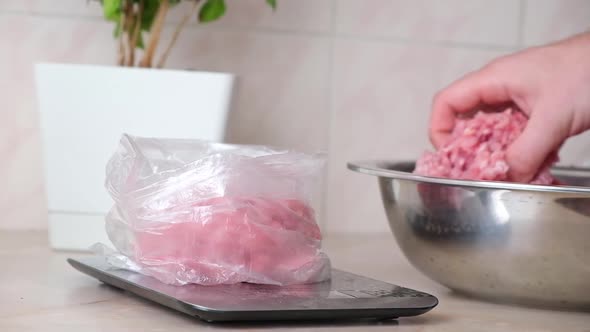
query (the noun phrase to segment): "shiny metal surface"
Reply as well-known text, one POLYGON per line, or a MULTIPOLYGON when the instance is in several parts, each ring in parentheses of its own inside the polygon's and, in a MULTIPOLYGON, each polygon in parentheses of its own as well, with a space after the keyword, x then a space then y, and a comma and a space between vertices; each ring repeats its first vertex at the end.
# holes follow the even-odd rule
POLYGON ((570 168, 555 168, 553 173, 565 186, 547 186, 494 182, 455 180, 418 176, 411 173, 414 167, 413 162, 376 162, 349 163, 349 169, 378 177, 383 202, 391 229, 401 249, 412 264, 430 278, 458 292, 491 300, 565 308, 590 309, 590 171, 570 168))

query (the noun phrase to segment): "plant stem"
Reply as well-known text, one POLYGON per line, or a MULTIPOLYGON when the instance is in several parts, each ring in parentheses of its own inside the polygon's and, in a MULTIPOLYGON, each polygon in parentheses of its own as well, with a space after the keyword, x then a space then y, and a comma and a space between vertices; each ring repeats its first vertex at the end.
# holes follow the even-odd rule
POLYGON ((123 0, 121 4, 121 11, 119 25, 120 29, 118 39, 118 57, 117 62, 119 66, 124 66, 125 64, 125 57, 126 53, 125 49, 124 40, 123 35, 124 37, 124 27, 126 23, 126 11, 127 1, 123 0))
POLYGON ((147 45, 145 53, 140 63, 140 67, 148 67, 148 68, 152 66, 152 62, 155 52, 160 36, 164 23, 165 19, 169 6, 169 0, 162 0, 159 5, 155 20, 151 30, 150 36, 147 45))
POLYGON ((135 62, 135 51, 138 38, 141 31, 142 18, 144 6, 144 0, 140 0, 138 10, 136 15, 132 34, 131 34, 129 58, 127 61, 127 66, 134 66, 135 62))
POLYGON ((165 51, 162 55, 157 65, 157 68, 162 68, 164 65, 168 57, 171 50, 174 46, 181 32, 184 28, 188 22, 190 18, 194 16, 198 7, 199 0, 194 0, 190 11, 186 13, 181 22, 177 26, 172 37, 172 38, 165 51))
POLYGON ((130 0, 125 3, 124 13, 125 19, 124 25, 122 28, 122 34, 127 34, 127 60, 125 61, 125 65, 128 65, 129 58, 134 51, 135 45, 131 43, 131 37, 132 37, 130 32, 131 28, 135 23, 135 16, 133 10, 134 4, 133 6, 133 1, 130 0))

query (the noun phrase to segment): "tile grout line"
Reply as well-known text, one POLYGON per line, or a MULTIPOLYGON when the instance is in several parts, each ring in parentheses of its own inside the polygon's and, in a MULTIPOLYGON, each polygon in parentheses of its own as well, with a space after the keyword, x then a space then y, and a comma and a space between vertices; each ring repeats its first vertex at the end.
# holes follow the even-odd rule
MULTIPOLYGON (((502 51, 511 51, 515 45, 484 44, 465 42, 423 40, 399 37, 387 35, 368 35, 344 33, 336 33, 333 26, 331 26, 331 32, 320 31, 302 30, 300 31, 276 28, 246 27, 242 26, 226 27, 221 26, 215 27, 202 27, 195 23, 187 25, 187 29, 193 29, 198 28, 204 31, 241 33, 257 33, 288 36, 318 38, 367 42, 376 42, 387 43, 397 45, 406 45, 420 47, 430 47, 453 48, 479 50, 502 51)), ((0 11, 0 17, 13 15, 26 16, 33 18, 60 19, 69 20, 91 20, 97 22, 104 22, 103 17, 83 15, 76 16, 65 14, 51 14, 39 12, 13 11, 0 11)), ((171 26, 175 24, 170 22, 165 26, 171 26)), ((331 25, 335 24, 333 19, 331 25)))
POLYGON ((323 212, 322 219, 323 233, 327 235, 329 228, 328 212, 329 204, 329 198, 328 200, 330 177, 330 170, 332 151, 332 145, 334 133, 334 125, 336 113, 334 106, 334 88, 333 84, 334 68, 334 54, 335 42, 336 22, 338 13, 337 0, 332 0, 330 9, 331 13, 330 30, 331 38, 328 39, 328 57, 327 80, 327 89, 328 123, 328 135, 327 140, 328 160, 325 172, 323 202, 323 212))
POLYGON ((52 209, 48 209, 48 214, 60 214, 65 215, 80 216, 80 215, 87 216, 91 216, 104 217, 109 213, 107 212, 87 211, 66 210, 52 209))
POLYGON ((518 35, 517 44, 519 49, 523 48, 524 46, 524 34, 526 15, 526 0, 519 0, 519 10, 518 35))

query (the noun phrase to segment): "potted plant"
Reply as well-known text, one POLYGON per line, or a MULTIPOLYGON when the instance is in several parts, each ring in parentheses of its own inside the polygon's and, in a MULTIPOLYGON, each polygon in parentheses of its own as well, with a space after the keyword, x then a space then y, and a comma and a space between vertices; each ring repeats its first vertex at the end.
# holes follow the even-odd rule
MULTIPOLYGON (((179 4, 181 0, 100 0, 105 19, 113 23, 117 53, 116 66, 44 63, 36 65, 36 82, 44 156, 45 185, 47 194, 50 243, 53 248, 83 250, 97 242, 109 243, 104 230, 103 218, 113 204, 103 186, 105 166, 123 132, 141 136, 191 138, 221 141, 224 137, 234 78, 232 74, 162 69, 179 36, 192 18, 204 24, 220 19, 226 11, 225 0, 186 0, 190 8, 176 26, 169 41, 162 38, 162 30, 170 11, 179 4)), ((275 0, 264 0, 273 9, 277 8, 275 0)))
MULTIPOLYGON (((190 19, 196 15, 200 23, 209 23, 217 20, 225 14, 226 8, 225 0, 187 0, 191 5, 191 9, 187 11, 182 19, 177 25, 172 37, 157 62, 155 62, 156 49, 161 41, 160 37, 168 13, 171 8, 179 4, 182 0, 101 0, 105 18, 115 24, 114 34, 118 39, 118 64, 122 66, 133 66, 162 68, 170 52, 173 48, 180 34, 190 19), (136 56, 136 49, 144 49, 142 60, 137 61, 136 56), (144 34, 149 34, 146 40, 144 34)), ((276 9, 276 0, 264 0, 272 9, 276 9)))

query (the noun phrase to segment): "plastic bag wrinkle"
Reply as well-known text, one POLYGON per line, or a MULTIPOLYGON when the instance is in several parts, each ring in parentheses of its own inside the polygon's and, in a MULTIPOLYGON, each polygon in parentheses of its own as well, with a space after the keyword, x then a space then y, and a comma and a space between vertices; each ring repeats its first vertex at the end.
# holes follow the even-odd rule
POLYGON ((180 285, 191 283, 207 285, 246 282, 279 285, 297 284, 324 281, 330 277, 330 260, 321 250, 321 236, 312 199, 317 192, 325 161, 324 156, 258 146, 242 146, 190 140, 142 138, 124 135, 118 148, 107 165, 105 186, 115 203, 106 220, 107 233, 118 251, 107 255, 114 265, 152 276, 166 283, 180 285))

